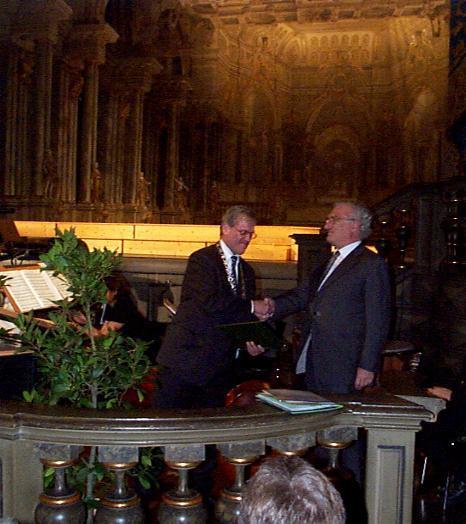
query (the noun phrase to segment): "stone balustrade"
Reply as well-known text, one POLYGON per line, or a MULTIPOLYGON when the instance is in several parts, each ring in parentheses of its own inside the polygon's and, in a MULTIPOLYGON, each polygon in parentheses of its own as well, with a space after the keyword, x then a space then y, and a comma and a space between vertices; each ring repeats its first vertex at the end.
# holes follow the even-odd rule
MULTIPOLYGON (((162 446, 166 463, 179 472, 179 487, 174 493, 164 494, 162 501, 168 511, 178 511, 176 497, 189 494, 186 471, 205 458, 205 445, 214 444, 236 470, 235 482, 223 495, 217 511, 225 511, 225 500, 238 504, 244 482, 244 467, 265 452, 267 446, 281 453, 298 453, 315 444, 316 440, 328 444, 332 439, 337 447, 357 435, 357 428, 367 429, 367 451, 365 489, 370 524, 411 523, 415 434, 423 420, 432 420, 433 415, 422 406, 387 394, 375 396, 333 396, 332 400, 342 403, 345 408, 332 412, 292 415, 259 403, 250 407, 238 407, 192 411, 143 409, 97 411, 35 405, 6 401, 0 402, 0 462, 1 482, 0 517, 12 517, 25 524, 33 522, 35 508, 43 491, 42 478, 42 463, 53 464, 58 450, 69 449, 71 454, 55 462, 58 468, 69 463, 75 447, 96 446, 98 459, 109 469, 117 472, 115 493, 123 493, 122 478, 126 465, 135 461, 137 448, 162 446)), ((198 513, 196 519, 187 522, 202 522, 202 514, 198 513)), ((162 508, 161 523, 164 517, 162 508)))

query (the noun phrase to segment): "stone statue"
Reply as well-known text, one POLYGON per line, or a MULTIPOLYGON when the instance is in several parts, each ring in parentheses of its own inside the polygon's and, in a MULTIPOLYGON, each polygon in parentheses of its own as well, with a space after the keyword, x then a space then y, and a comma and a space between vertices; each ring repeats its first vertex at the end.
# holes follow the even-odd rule
POLYGON ((18 78, 20 83, 29 83, 31 78, 32 73, 34 68, 34 63, 33 58, 29 55, 23 55, 20 60, 18 66, 18 78))
POLYGON ((270 218, 269 219, 271 223, 281 225, 286 224, 287 214, 287 209, 289 204, 288 197, 288 191, 284 191, 284 187, 278 182, 269 184, 265 192, 268 197, 270 218))
POLYGON ((150 194, 149 187, 151 184, 151 182, 147 181, 144 176, 144 174, 141 170, 137 183, 137 190, 136 203, 138 207, 147 208, 150 204, 150 194))
POLYGON ((47 149, 44 155, 42 173, 43 171, 44 195, 47 198, 57 198, 56 192, 58 188, 58 168, 56 158, 51 149, 47 149))
POLYGON ((81 94, 84 84, 84 79, 81 73, 76 70, 72 70, 70 74, 69 81, 69 86, 68 91, 70 99, 76 101, 81 94))
POLYGON ((174 205, 175 209, 182 211, 188 211, 189 191, 189 187, 186 185, 181 176, 175 178, 175 192, 174 205))
POLYGON ((130 114, 131 104, 128 98, 124 97, 120 102, 119 108, 118 111, 118 116, 120 120, 126 120, 130 114))
POLYGON ((206 215, 212 223, 216 223, 221 213, 221 204, 220 200, 221 198, 221 194, 218 182, 214 179, 209 186, 208 184, 208 191, 207 191, 205 204, 206 210, 206 215))
POLYGON ((104 195, 103 180, 102 175, 99 169, 99 165, 96 161, 93 165, 91 172, 91 202, 96 203, 102 202, 104 195))

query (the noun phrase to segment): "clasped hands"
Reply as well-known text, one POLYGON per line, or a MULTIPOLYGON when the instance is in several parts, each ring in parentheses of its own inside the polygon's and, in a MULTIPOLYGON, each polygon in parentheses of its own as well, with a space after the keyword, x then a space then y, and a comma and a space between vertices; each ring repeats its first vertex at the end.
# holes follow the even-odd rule
POLYGON ((273 299, 269 297, 267 297, 261 300, 254 300, 254 313, 258 319, 262 321, 270 319, 273 315, 275 311, 275 303, 273 299))
MULTIPOLYGON (((261 300, 254 300, 254 313, 258 319, 262 321, 267 320, 273 316, 275 309, 275 304, 272 298, 267 297, 261 300)), ((246 342, 246 349, 251 356, 257 356, 265 351, 263 347, 259 345, 252 341, 248 341, 250 342, 246 342)))

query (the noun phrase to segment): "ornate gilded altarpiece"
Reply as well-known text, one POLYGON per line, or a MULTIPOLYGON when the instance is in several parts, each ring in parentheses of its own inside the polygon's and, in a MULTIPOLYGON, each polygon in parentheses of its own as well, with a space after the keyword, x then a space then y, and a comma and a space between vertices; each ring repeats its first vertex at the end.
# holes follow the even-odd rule
POLYGON ((447 132, 464 111, 464 1, 437 0, 133 0, 48 0, 44 2, 3 0, 0 18, 1 92, 1 185, 5 203, 16 207, 16 218, 120 222, 131 221, 217 223, 222 210, 232 203, 246 203, 256 208, 263 223, 307 224, 320 220, 333 200, 352 198, 375 204, 409 183, 442 180, 460 173, 460 156, 447 132))

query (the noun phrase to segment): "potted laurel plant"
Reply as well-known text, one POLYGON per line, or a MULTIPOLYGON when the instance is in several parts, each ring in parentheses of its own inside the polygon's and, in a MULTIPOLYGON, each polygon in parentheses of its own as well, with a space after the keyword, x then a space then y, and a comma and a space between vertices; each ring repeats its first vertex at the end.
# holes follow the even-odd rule
MULTIPOLYGON (((97 336, 92 328, 95 322, 95 305, 105 302, 106 289, 105 278, 118 268, 120 256, 107 249, 89 251, 72 230, 64 231, 56 230, 57 239, 47 254, 41 256, 45 271, 49 271, 66 282, 71 298, 56 303, 57 308, 48 315, 54 326, 44 330, 30 314, 21 314, 14 322, 19 330, 19 335, 12 335, 5 329, 0 329, 0 337, 16 341, 20 344, 18 351, 31 351, 36 358, 38 375, 34 389, 22 393, 26 401, 52 405, 76 406, 94 409, 105 409, 125 406, 124 395, 131 389, 136 390, 141 401, 144 393, 137 387, 147 375, 150 363, 146 353, 147 343, 126 337, 114 331, 105 336, 97 336), (85 321, 80 326, 73 322, 77 310, 85 321)), ((84 482, 85 500, 89 506, 96 505, 93 496, 95 483, 103 478, 103 468, 96 462, 96 449, 92 446, 83 463, 77 467, 74 476, 84 482)), ((139 473, 139 480, 145 488, 149 481, 151 458, 146 452, 142 459, 143 466, 139 473)), ((46 480, 51 472, 45 471, 46 480)), ((89 511, 88 522, 93 520, 89 511)))

